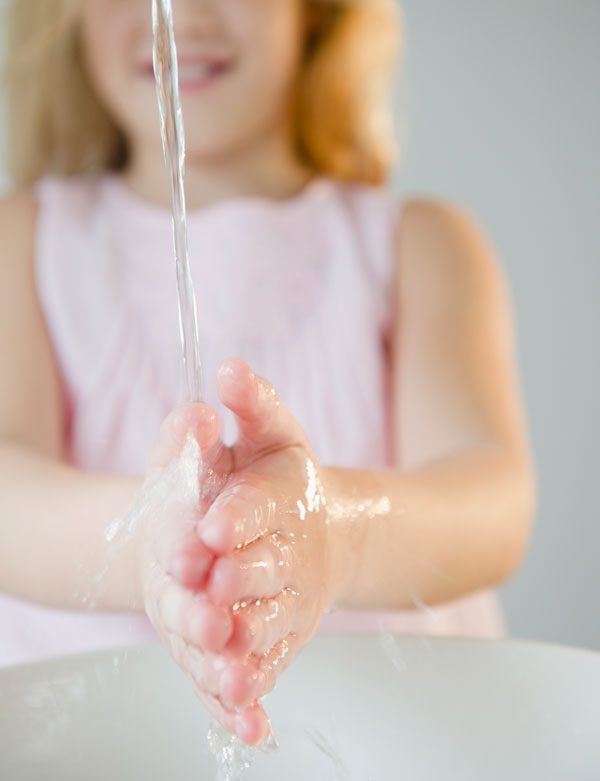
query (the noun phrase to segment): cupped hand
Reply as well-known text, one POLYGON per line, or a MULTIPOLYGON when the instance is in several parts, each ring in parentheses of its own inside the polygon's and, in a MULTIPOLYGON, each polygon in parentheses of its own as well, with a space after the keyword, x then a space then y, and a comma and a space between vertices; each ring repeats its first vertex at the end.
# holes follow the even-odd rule
POLYGON ((218 396, 236 417, 239 438, 230 449, 219 443, 217 418, 207 405, 191 405, 173 413, 164 424, 154 461, 155 468, 172 463, 192 435, 202 453, 202 492, 195 502, 167 502, 168 510, 149 524, 142 568, 146 607, 152 622, 180 666, 190 675, 203 701, 223 726, 249 744, 261 744, 270 734, 268 719, 258 701, 273 688, 278 678, 314 633, 334 594, 331 532, 319 466, 303 431, 267 381, 254 375, 245 363, 233 358, 222 365, 217 378, 218 396))

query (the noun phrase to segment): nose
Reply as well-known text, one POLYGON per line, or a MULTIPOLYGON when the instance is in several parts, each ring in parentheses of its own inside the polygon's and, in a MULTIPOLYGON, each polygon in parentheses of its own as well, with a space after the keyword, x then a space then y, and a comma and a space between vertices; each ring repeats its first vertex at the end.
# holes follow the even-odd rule
POLYGON ((219 0, 172 0, 174 31, 176 36, 184 36, 187 34, 209 34, 215 32, 218 26, 218 15, 217 8, 219 0))

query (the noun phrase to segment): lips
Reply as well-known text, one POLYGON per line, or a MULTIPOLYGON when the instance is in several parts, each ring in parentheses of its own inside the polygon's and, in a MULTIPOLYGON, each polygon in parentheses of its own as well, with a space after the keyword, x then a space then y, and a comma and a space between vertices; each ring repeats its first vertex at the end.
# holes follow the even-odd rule
MULTIPOLYGON (((233 62, 222 58, 200 57, 178 56, 179 87, 182 92, 187 92, 205 89, 213 85, 222 77, 231 71, 233 67, 233 62)), ((141 69, 143 77, 154 77, 152 62, 146 62, 141 69)))
POLYGON ((178 63, 179 81, 181 89, 207 84, 225 74, 230 68, 230 64, 224 61, 187 61, 183 60, 178 63))

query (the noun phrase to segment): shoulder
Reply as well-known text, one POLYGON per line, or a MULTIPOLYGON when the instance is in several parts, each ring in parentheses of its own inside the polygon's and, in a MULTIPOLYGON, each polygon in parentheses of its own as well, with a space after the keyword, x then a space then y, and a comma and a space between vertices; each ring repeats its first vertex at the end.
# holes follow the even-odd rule
POLYGON ((0 375, 2 379, 0 390, 0 431, 2 435, 20 443, 30 445, 49 455, 56 456, 61 453, 60 432, 63 426, 61 396, 59 388, 58 372, 36 288, 34 262, 38 212, 37 198, 33 189, 16 193, 0 199, 0 332, 0 375))
POLYGON ((32 256, 38 207, 36 198, 33 190, 24 190, 6 196, 0 200, 0 234, 2 238, 0 245, 0 273, 6 278, 7 273, 13 275, 15 270, 24 269, 26 263, 31 261, 32 256))
POLYGON ((51 246, 53 251, 65 241, 75 226, 78 231, 85 232, 95 211, 93 206, 97 199, 101 180, 87 179, 82 177, 64 178, 49 176, 38 180, 32 187, 13 192, 0 199, 0 278, 8 296, 18 285, 34 288, 39 258, 39 246, 51 246))
POLYGON ((12 193, 0 199, 0 229, 2 230, 3 244, 13 236, 15 232, 25 227, 30 227, 34 224, 37 210, 37 201, 33 189, 28 189, 12 193))
MULTIPOLYGON (((7 335, 11 334, 14 339, 14 322, 22 322, 22 317, 27 317, 34 309, 37 302, 34 263, 38 207, 34 192, 29 190, 12 194, 0 199, 0 263, 0 331, 5 326, 7 335)), ((27 332, 19 328, 22 334, 27 332)))
POLYGON ((470 215, 454 204, 430 199, 409 199, 400 206, 395 239, 396 278, 404 290, 405 297, 418 290, 435 297, 452 294, 465 298, 472 294, 484 295, 505 292, 505 283, 503 273, 495 252, 484 232, 470 215))
POLYGON ((78 177, 66 178, 50 176, 37 181, 33 187, 14 192, 0 199, 0 232, 3 238, 2 244, 18 240, 23 232, 30 238, 40 212, 55 206, 62 208, 67 207, 71 213, 83 212, 95 203, 102 194, 105 186, 105 179, 101 177, 78 177))

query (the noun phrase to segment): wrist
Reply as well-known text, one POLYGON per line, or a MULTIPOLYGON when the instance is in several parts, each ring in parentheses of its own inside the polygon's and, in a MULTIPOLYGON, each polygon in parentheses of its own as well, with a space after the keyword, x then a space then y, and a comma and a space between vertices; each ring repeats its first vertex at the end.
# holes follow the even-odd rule
POLYGON ((364 542, 365 529, 364 520, 356 503, 349 494, 346 484, 349 470, 334 468, 324 468, 322 474, 323 490, 327 515, 328 535, 330 551, 330 573, 329 606, 343 603, 359 570, 364 542))

